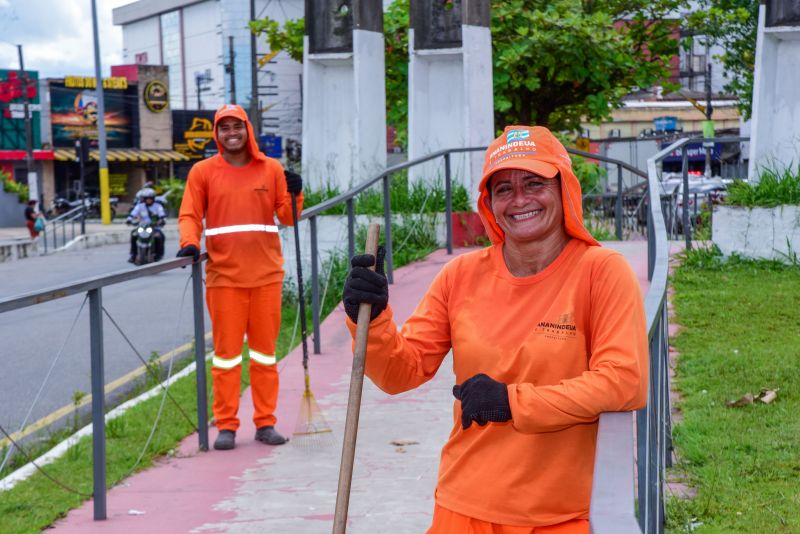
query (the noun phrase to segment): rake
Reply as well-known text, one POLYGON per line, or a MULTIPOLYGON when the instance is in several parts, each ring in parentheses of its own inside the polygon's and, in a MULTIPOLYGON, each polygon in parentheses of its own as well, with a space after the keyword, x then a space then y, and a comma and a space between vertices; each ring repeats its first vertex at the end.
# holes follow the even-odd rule
POLYGON ((302 448, 313 449, 333 445, 333 436, 331 428, 325 419, 314 397, 310 387, 310 379, 308 362, 309 358, 307 342, 307 325, 305 309, 304 289, 300 253, 300 240, 298 222, 296 194, 292 192, 291 196, 297 270, 297 274, 301 336, 303 354, 304 384, 304 389, 297 421, 293 435, 293 444, 302 448))

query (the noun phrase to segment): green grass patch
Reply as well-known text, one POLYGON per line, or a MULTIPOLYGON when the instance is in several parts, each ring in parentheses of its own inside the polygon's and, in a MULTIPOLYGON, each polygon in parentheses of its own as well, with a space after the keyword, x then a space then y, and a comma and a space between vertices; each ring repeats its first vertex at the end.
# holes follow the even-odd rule
POLYGON ((733 257, 725 262, 714 248, 689 252, 673 277, 675 311, 682 330, 672 343, 680 353, 676 383, 683 397, 680 407, 685 419, 674 428, 674 441, 682 462, 673 469, 683 473, 699 494, 692 500, 672 499, 667 505, 669 531, 705 533, 800 533, 800 417, 800 394, 797 387, 800 380, 800 267, 770 261, 748 261, 733 257), (758 403, 738 408, 728 408, 725 401, 738 399, 746 393, 757 394, 762 388, 779 389, 777 400, 770 404, 758 403))

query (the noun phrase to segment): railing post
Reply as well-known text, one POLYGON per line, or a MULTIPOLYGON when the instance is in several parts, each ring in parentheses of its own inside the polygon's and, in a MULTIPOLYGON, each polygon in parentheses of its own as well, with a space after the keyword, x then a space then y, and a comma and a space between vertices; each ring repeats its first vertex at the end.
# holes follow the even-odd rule
POLYGON ((685 239, 685 245, 687 250, 691 250, 692 246, 691 241, 691 229, 689 226, 689 207, 688 205, 689 199, 688 162, 688 152, 687 147, 685 144, 682 148, 682 176, 683 190, 682 194, 683 200, 682 219, 683 231, 685 239))
POLYGON ((386 258, 386 273, 387 279, 390 284, 393 283, 393 261, 392 244, 391 221, 390 187, 390 176, 386 174, 383 178, 384 214, 384 226, 386 258))
POLYGON ((616 236, 619 241, 623 239, 622 223, 623 198, 623 184, 622 165, 617 164, 618 173, 617 180, 617 191, 615 215, 615 224, 616 236))
POLYGON ((320 307, 319 284, 318 261, 318 251, 316 217, 309 218, 310 229, 311 251, 311 273, 312 295, 313 334, 314 354, 321 354, 320 325, 320 316, 321 312, 320 307))
POLYGON ((346 201, 347 208, 348 226, 348 270, 349 268, 349 261, 355 254, 355 227, 353 198, 351 198, 346 201))
POLYGON ((94 520, 105 520, 107 516, 106 511, 106 469, 104 379, 103 329, 102 320, 102 299, 101 288, 89 290, 91 374, 92 408, 93 477, 94 520))
POLYGON ((446 215, 445 215, 447 254, 453 254, 452 216, 452 202, 451 179, 451 167, 450 154, 449 152, 444 155, 445 167, 445 187, 446 215))
POLYGON ((48 248, 47 239, 48 236, 47 231, 47 224, 45 224, 44 227, 42 234, 42 241, 44 245, 44 252, 45 256, 48 252, 48 248))
POLYGON ((648 194, 650 200, 647 211, 647 231, 648 253, 648 280, 652 280, 655 265, 656 245, 656 241, 653 217, 652 214, 652 201, 654 195, 650 195, 649 186, 648 185, 648 194))
POLYGON ((196 374, 197 408, 199 449, 205 451, 209 449, 208 432, 208 417, 207 384, 205 358, 205 337, 202 268, 202 264, 198 262, 192 265, 192 280, 195 350, 196 374))

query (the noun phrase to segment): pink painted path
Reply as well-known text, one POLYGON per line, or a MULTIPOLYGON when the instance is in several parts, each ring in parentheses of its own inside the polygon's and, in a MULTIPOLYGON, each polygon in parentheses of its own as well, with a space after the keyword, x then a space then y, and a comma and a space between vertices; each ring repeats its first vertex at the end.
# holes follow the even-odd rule
MULTIPOLYGON (((237 435, 237 447, 232 451, 198 452, 196 434, 185 439, 176 455, 110 489, 107 496, 108 520, 94 521, 91 500, 52 526, 58 532, 170 533, 191 532, 273 532, 307 534, 331 532, 352 357, 350 333, 344 327, 344 312, 340 305, 321 325, 322 355, 311 355, 312 391, 334 433, 335 445, 310 452, 291 443, 280 447, 268 447, 253 440, 252 407, 249 391, 244 392, 240 409, 242 425, 237 435)), ((430 523, 439 452, 452 426, 452 365, 448 357, 434 380, 411 392, 390 397, 365 381, 356 462, 351 495, 348 533, 388 533, 423 532, 430 523)), ((422 261, 395 270, 395 280, 390 289, 392 307, 399 325, 408 317, 438 271, 451 258, 441 249, 422 261)), ((299 346, 280 363, 281 387, 277 414, 279 431, 290 436, 293 431, 303 390, 302 353, 299 346)), ((618 242, 605 244, 623 253, 628 258, 646 289, 646 242, 618 242)), ((212 427, 209 438, 213 442, 217 432, 212 427)))

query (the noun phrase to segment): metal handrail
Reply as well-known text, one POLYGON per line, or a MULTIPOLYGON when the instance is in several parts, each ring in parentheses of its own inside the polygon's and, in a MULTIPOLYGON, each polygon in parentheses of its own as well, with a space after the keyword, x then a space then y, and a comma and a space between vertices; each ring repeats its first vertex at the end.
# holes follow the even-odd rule
POLYGON ((205 335, 203 295, 202 262, 208 259, 204 252, 196 263, 189 256, 89 278, 63 285, 40 290, 0 300, 0 313, 20 309, 84 292, 88 293, 89 309, 91 368, 91 395, 93 468, 93 514, 95 521, 107 518, 106 493, 105 385, 102 289, 107 286, 124 282, 191 265, 194 325, 194 336, 198 431, 199 449, 208 450, 208 412, 206 382, 205 351, 205 335))
MULTIPOLYGON (((76 235, 75 228, 76 221, 83 220, 85 211, 85 205, 80 205, 52 219, 46 221, 42 234, 42 241, 44 245, 44 253, 48 254, 48 235, 52 235, 54 249, 58 249, 58 229, 57 225, 61 224, 62 242, 62 246, 67 245, 66 226, 67 223, 72 223, 71 234, 71 239, 75 239, 76 235), (48 233, 48 227, 52 229, 48 233)), ((83 235, 84 231, 83 225, 81 225, 81 232, 77 235, 83 235)))

